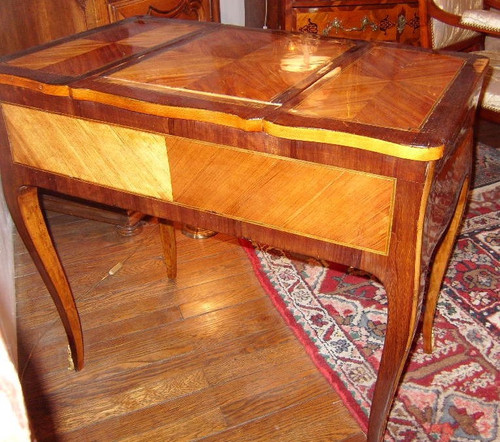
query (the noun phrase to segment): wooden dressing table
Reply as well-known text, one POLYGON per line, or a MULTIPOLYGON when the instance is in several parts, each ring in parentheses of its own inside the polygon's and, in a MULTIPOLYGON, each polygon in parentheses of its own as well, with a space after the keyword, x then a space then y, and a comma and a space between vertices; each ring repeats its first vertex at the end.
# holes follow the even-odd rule
POLYGON ((280 31, 253 30, 216 24, 138 17, 73 36, 0 60, 0 95, 2 118, 0 126, 1 170, 5 195, 15 223, 57 306, 67 333, 76 369, 83 369, 83 333, 72 293, 48 233, 38 199, 38 189, 46 189, 79 198, 136 210, 166 220, 160 225, 169 277, 175 277, 175 240, 172 222, 187 223, 360 268, 376 275, 387 289, 389 315, 383 354, 371 409, 368 440, 381 440, 392 400, 414 337, 430 273, 424 329, 428 349, 435 303, 466 197, 472 157, 472 124, 487 60, 469 55, 440 55, 425 50, 380 43, 319 38, 280 31))

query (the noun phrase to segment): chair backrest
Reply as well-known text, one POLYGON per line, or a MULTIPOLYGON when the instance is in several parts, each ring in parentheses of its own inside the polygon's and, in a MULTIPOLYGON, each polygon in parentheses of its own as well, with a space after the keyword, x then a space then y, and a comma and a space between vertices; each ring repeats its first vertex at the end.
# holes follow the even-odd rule
MULTIPOLYGON (((422 31, 429 34, 421 37, 422 41, 427 42, 426 46, 438 49, 449 47, 453 47, 462 42, 470 41, 480 35, 475 32, 451 26, 435 19, 426 17, 427 8, 426 3, 430 0, 420 0, 421 6, 420 10, 421 20, 426 21, 426 26, 422 26, 422 31)), ((483 0, 431 0, 437 6, 443 10, 452 14, 459 15, 466 10, 479 9, 483 9, 483 0)))

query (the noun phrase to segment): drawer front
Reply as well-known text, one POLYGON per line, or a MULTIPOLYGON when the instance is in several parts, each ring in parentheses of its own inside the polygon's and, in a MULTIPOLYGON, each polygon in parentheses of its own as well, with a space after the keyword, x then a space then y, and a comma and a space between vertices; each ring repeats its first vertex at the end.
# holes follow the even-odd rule
POLYGON ((181 205, 289 233, 384 255, 388 253, 391 234, 396 179, 389 177, 315 163, 223 145, 166 135, 166 141, 172 186, 173 202, 181 205))
POLYGON ((2 107, 14 162, 49 172, 106 187, 139 195, 172 201, 172 190, 165 139, 162 135, 154 134, 118 126, 56 114, 4 103, 2 107))
POLYGON ((335 7, 303 8, 292 8, 292 28, 299 31, 313 33, 326 36, 356 39, 389 41, 415 45, 419 45, 419 26, 418 3, 371 5, 362 5, 335 7))
POLYGON ((111 21, 117 21, 126 18, 138 15, 151 15, 172 18, 205 21, 214 21, 211 11, 212 0, 121 0, 109 2, 109 12, 111 21))

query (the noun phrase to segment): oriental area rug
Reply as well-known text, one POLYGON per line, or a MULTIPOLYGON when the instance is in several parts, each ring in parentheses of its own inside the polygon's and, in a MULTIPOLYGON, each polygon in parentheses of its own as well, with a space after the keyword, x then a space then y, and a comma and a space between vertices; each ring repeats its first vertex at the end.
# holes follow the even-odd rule
MULTIPOLYGON (((419 332, 393 406, 384 440, 404 441, 500 441, 500 401, 500 331, 499 289, 500 285, 500 153, 494 148, 479 144, 477 150, 474 182, 464 222, 442 288, 434 325, 435 349, 431 355, 424 353, 419 332)), ((304 345, 315 363, 341 397, 363 429, 367 428, 369 411, 383 344, 386 320, 386 301, 384 287, 368 275, 333 263, 302 257, 263 245, 242 241, 259 279, 287 323, 304 345)))

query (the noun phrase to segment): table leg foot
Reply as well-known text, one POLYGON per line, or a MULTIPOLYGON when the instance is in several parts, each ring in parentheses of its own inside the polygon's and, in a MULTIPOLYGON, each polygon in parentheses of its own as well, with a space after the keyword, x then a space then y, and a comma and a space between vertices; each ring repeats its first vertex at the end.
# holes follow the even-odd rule
POLYGON ((205 239, 210 238, 216 235, 218 233, 217 232, 206 229, 205 229, 187 224, 184 224, 182 228, 182 233, 186 236, 192 239, 205 239))
POLYGON ((175 279, 177 274, 177 255, 175 233, 175 229, 173 225, 170 221, 160 219, 159 221, 160 235, 162 243, 164 255, 164 258, 167 270, 167 275, 169 279, 175 279))
POLYGON ((136 211, 128 210, 126 213, 125 219, 123 223, 115 224, 115 227, 118 233, 122 236, 128 237, 135 236, 141 233, 143 224, 142 221, 146 216, 141 213, 136 211))
POLYGON ((25 243, 50 293, 59 313, 67 335, 74 365, 76 370, 82 369, 84 364, 84 350, 83 337, 80 320, 72 292, 47 228, 43 214, 41 210, 37 188, 24 186, 12 194, 6 196, 12 216, 17 228, 25 243))
POLYGON ((450 258, 466 204, 469 186, 468 178, 463 184, 454 214, 449 227, 436 253, 430 276, 429 285, 425 306, 423 326, 423 331, 424 351, 431 354, 433 347, 433 334, 432 336, 433 323, 442 283, 450 258))

